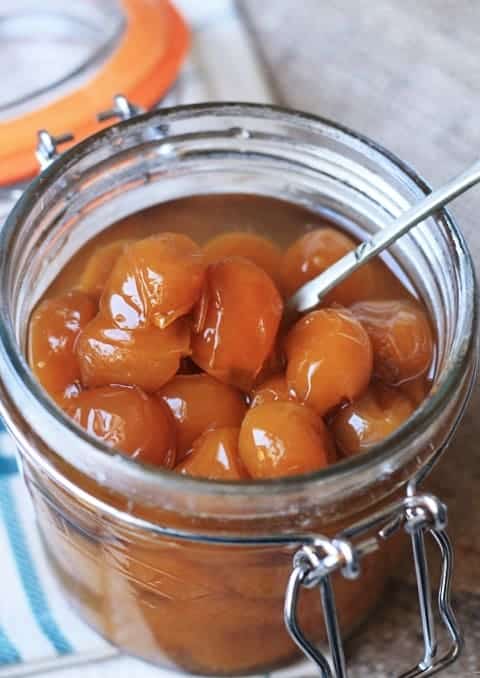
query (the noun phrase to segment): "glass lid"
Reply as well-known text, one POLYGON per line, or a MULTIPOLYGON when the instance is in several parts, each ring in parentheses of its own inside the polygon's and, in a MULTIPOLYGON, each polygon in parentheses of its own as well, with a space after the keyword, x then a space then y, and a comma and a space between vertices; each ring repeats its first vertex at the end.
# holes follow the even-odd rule
POLYGON ((116 0, 105 0, 101 2, 74 2, 68 3, 52 0, 46 3, 33 0, 3 0, 0 16, 0 79, 2 86, 0 93, 0 121, 5 122, 35 109, 72 90, 90 77, 113 51, 125 28, 124 17, 116 0))
POLYGON ((148 108, 159 100, 174 81, 188 46, 188 28, 169 0, 35 0, 2 0, 0 4, 0 172, 0 186, 12 186, 33 177, 39 169, 34 155, 37 130, 46 129, 53 135, 73 133, 76 143, 100 128, 96 114, 111 107, 112 97, 120 92, 137 105, 148 108))

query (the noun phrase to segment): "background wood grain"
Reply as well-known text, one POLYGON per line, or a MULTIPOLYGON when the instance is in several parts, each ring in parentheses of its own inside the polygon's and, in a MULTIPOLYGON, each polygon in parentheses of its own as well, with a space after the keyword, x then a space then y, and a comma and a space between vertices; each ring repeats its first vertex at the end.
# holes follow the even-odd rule
MULTIPOLYGON (((251 32, 277 102, 334 119, 374 138, 410 163, 435 187, 480 156, 480 3, 476 0, 275 0, 239 0, 237 6, 251 32)), ((444 673, 449 676, 472 676, 480 672, 480 536, 478 526, 480 514, 480 391, 478 386, 464 423, 454 443, 432 478, 431 488, 448 502, 456 555, 455 604, 466 635, 466 649, 461 659, 444 673)), ((408 568, 402 568, 405 573, 394 585, 386 606, 379 610, 370 624, 349 643, 353 677, 394 675, 419 656, 419 631, 415 591, 408 568)), ((452 210, 467 238, 477 266, 480 262, 480 187, 456 202, 452 210)))

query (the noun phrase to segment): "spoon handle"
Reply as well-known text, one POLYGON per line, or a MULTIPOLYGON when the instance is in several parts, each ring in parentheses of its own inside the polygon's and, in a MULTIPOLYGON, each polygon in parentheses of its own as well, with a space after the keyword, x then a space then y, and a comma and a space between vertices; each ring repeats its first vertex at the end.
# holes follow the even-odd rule
POLYGON ((379 230, 369 239, 363 242, 354 250, 348 253, 319 275, 304 285, 288 300, 285 310, 287 314, 296 313, 302 313, 314 309, 319 303, 325 294, 361 266, 377 255, 403 235, 411 228, 473 186, 480 181, 480 161, 477 161, 469 168, 438 189, 432 192, 424 199, 407 210, 391 224, 379 230))

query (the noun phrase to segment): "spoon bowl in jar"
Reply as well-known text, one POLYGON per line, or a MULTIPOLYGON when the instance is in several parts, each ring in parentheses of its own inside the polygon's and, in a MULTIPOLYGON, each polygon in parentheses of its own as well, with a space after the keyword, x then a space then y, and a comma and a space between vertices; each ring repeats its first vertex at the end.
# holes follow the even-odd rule
POLYGON ((466 170, 452 179, 447 183, 429 194, 425 199, 414 205, 406 211, 392 223, 381 229, 370 238, 364 241, 356 248, 341 258, 320 274, 299 288, 286 302, 283 321, 286 326, 290 325, 300 314, 314 310, 322 300, 324 296, 351 274, 379 254, 415 226, 439 209, 480 182, 480 161, 477 161, 466 170))

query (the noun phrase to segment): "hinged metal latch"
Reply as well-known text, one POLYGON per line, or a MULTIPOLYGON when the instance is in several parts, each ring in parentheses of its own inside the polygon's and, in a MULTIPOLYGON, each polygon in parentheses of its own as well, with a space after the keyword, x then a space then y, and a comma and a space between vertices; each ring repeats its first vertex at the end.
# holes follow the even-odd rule
MULTIPOLYGON (((45 130, 38 131, 38 140, 36 150, 36 156, 42 170, 49 166, 59 155, 58 148, 60 145, 73 140, 74 136, 70 133, 54 136, 45 130)), ((98 121, 104 121, 116 118, 122 120, 126 120, 143 112, 142 109, 131 102, 123 95, 119 94, 114 97, 112 108, 101 112, 97 115, 98 121)))
POLYGON ((112 119, 127 120, 142 113, 144 109, 142 109, 131 102, 122 94, 114 95, 113 104, 113 108, 100 112, 97 116, 98 121, 104 121, 112 119))
POLYGON ((463 643, 460 630, 451 607, 450 593, 453 563, 453 554, 450 541, 446 532, 447 512, 445 505, 431 495, 409 496, 345 530, 333 539, 319 537, 310 544, 302 546, 294 556, 293 568, 287 587, 284 610, 285 624, 292 638, 306 656, 318 666, 322 678, 347 678, 347 670, 337 614, 331 575, 338 571, 344 578, 355 579, 361 574, 361 559, 367 554, 381 547, 381 543, 401 527, 410 535, 414 560, 424 647, 424 656, 418 664, 403 674, 398 678, 410 678, 431 676, 455 661, 461 650, 463 643), (331 666, 324 654, 305 637, 299 626, 297 618, 297 607, 301 589, 319 587, 329 649, 332 659, 331 666), (438 610, 440 619, 450 639, 450 647, 439 657, 427 560, 424 540, 426 534, 430 534, 439 548, 441 556, 441 574, 438 595, 438 610))
POLYGON ((58 136, 52 136, 47 130, 40 130, 38 133, 38 139, 36 151, 36 156, 42 170, 49 166, 54 159, 59 155, 58 150, 58 146, 73 140, 74 136, 70 133, 66 133, 58 136))

